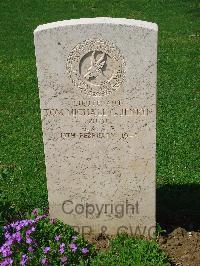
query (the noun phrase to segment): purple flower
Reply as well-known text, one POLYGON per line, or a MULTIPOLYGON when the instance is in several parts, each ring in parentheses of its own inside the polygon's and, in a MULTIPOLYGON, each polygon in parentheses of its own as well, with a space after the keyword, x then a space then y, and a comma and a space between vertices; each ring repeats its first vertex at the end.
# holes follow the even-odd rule
POLYGON ((64 256, 60 258, 61 261, 64 265, 66 263, 68 259, 66 258, 68 257, 64 256))
POLYGON ((43 258, 41 261, 42 264, 44 265, 48 265, 48 259, 47 258, 43 258))
MULTIPOLYGON (((21 220, 17 226, 16 227, 17 232, 18 231, 22 229, 24 227, 29 225, 30 223, 30 221, 28 220, 21 220)), ((32 222, 31 221, 31 223, 32 223, 32 222)))
POLYGON ((13 259, 11 258, 6 258, 6 260, 8 264, 8 265, 12 265, 13 263, 13 259))
POLYGON ((73 243, 72 242, 69 246, 72 252, 76 252, 77 249, 77 245, 73 243))
POLYGON ((43 251, 46 255, 50 250, 50 247, 45 247, 43 250, 43 251))
POLYGON ((37 216, 39 211, 37 208, 33 210, 32 213, 32 214, 37 216))
POLYGON ((6 247, 7 246, 11 246, 12 245, 14 240, 11 238, 9 239, 5 242, 6 247))
POLYGON ((4 231, 6 231, 10 229, 10 225, 5 226, 3 227, 4 231))
POLYGON ((7 258, 2 262, 0 262, 0 266, 6 266, 14 264, 13 263, 13 259, 11 258, 7 258))
POLYGON ((20 264, 22 266, 27 265, 25 264, 29 261, 29 257, 25 254, 22 254, 20 264))
POLYGON ((29 237, 32 232, 30 229, 26 231, 26 237, 29 237))
POLYGON ((63 243, 60 244, 60 249, 59 250, 62 255, 64 252, 65 244, 63 243))
POLYGON ((20 231, 23 226, 20 224, 16 226, 16 230, 19 231, 20 231))
POLYGON ((77 240, 78 237, 76 236, 72 236, 72 240, 75 240, 73 241, 77 240))
POLYGON ((29 235, 37 229, 33 226, 32 225, 31 229, 27 230, 26 232, 26 236, 31 236, 29 235))
POLYGON ((35 232, 36 230, 36 229, 33 225, 30 230, 32 231, 30 232, 35 232))
POLYGON ((47 215, 45 214, 43 215, 37 216, 35 220, 35 222, 37 222, 42 219, 47 217, 47 215))
POLYGON ((19 221, 17 221, 12 223, 9 225, 13 228, 15 228, 19 223, 19 221))
POLYGON ((11 255, 12 253, 11 248, 10 250, 10 245, 9 247, 6 243, 0 248, 0 252, 1 252, 3 257, 7 257, 11 255))
POLYGON ((61 235, 56 235, 55 238, 56 241, 59 241, 61 239, 61 235))
POLYGON ((27 244, 31 244, 33 241, 30 237, 26 237, 26 242, 27 244))
POLYGON ((4 236, 5 236, 6 239, 9 239, 11 236, 9 232, 5 232, 4 236))
POLYGON ((30 234, 35 231, 35 227, 32 227, 32 228, 26 231, 26 243, 28 244, 30 244, 34 241, 30 238, 30 234))
POLYGON ((35 252, 34 251, 33 247, 29 246, 31 247, 28 247, 28 251, 31 253, 35 252))
POLYGON ((17 232, 12 235, 12 239, 17 241, 18 243, 22 241, 22 237, 20 233, 21 232, 17 232))
POLYGON ((81 251, 83 254, 87 254, 89 252, 88 248, 82 248, 81 251))
POLYGON ((31 225, 37 221, 33 219, 30 220, 27 220, 28 225, 31 225))

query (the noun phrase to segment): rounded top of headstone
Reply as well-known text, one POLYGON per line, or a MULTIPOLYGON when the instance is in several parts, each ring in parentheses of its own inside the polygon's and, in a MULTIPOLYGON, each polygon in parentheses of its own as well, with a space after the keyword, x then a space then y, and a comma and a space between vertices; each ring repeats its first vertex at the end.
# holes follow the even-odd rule
POLYGON ((35 29, 34 34, 41 31, 55 28, 69 26, 81 25, 94 24, 107 24, 122 25, 133 26, 142 28, 146 28, 148 29, 157 31, 158 29, 158 27, 156 23, 149 22, 138 20, 122 18, 101 17, 100 17, 96 17, 98 18, 86 18, 74 19, 59 21, 40 25, 35 29))

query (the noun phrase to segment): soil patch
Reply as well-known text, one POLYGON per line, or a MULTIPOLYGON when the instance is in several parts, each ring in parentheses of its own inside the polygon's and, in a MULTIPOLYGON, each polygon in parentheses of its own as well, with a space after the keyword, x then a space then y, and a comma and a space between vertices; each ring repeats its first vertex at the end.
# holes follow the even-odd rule
POLYGON ((200 232, 188 231, 180 227, 179 227, 173 231, 169 234, 165 236, 161 236, 158 241, 158 242, 160 246, 165 252, 169 257, 172 263, 172 265, 181 266, 200 266, 200 232))
POLYGON ((109 248, 109 244, 112 237, 112 236, 101 234, 97 235, 93 235, 89 234, 91 235, 85 235, 84 238, 89 242, 95 245, 97 250, 99 251, 100 250, 105 250, 109 248))

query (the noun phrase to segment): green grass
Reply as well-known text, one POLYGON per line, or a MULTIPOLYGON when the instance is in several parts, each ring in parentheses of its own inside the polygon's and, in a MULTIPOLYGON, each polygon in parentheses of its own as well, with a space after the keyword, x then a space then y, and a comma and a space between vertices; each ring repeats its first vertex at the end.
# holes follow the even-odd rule
MULTIPOLYGON (((198 126, 199 104, 200 100, 198 86, 197 62, 198 52, 198 38, 197 29, 199 20, 198 13, 198 1, 186 0, 122 0, 118 1, 96 0, 28 0, 9 0, 0 2, 0 21, 1 25, 0 42, 1 47, 0 52, 0 127, 1 140, 0 153, 1 174, 0 178, 1 186, 1 203, 2 221, 6 217, 13 216, 16 210, 22 212, 38 207, 43 208, 48 207, 44 159, 40 115, 33 40, 33 31, 39 24, 72 18, 106 16, 132 18, 155 22, 159 25, 158 72, 157 114, 157 181, 158 187, 178 185, 181 191, 181 185, 197 185, 199 190, 200 179, 199 174, 199 150, 198 143, 200 136, 198 126)), ((170 202, 170 193, 164 202, 170 202)), ((178 188, 176 194, 180 194, 178 188)))
POLYGON ((110 246, 108 252, 100 252, 90 265, 95 266, 114 266, 118 265, 119 266, 123 265, 130 266, 166 266, 171 265, 167 261, 166 255, 160 250, 157 244, 153 241, 148 241, 131 237, 127 237, 126 235, 120 235, 110 242, 110 246))

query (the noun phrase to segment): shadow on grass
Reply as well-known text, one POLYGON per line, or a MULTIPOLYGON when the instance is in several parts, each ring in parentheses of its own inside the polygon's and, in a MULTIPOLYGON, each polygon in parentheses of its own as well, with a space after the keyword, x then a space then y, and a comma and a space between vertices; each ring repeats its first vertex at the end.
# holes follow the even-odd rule
POLYGON ((164 186, 157 188, 157 221, 162 227, 168 231, 170 231, 178 227, 186 228, 184 229, 189 230, 200 230, 200 185, 164 185, 164 186))

